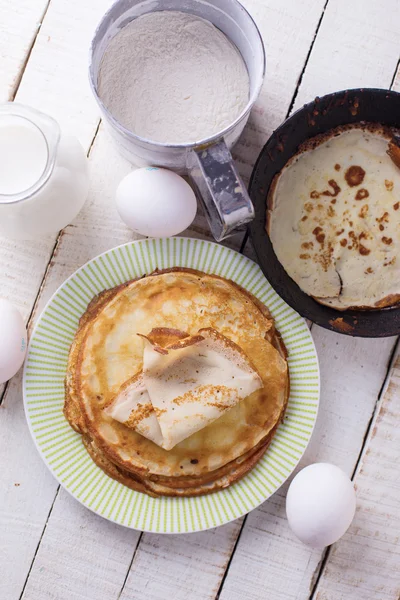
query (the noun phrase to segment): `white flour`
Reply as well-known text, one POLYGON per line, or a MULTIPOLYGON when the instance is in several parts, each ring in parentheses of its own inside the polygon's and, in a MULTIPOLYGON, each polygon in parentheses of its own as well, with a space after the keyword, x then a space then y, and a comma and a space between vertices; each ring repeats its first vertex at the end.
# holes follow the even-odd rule
POLYGON ((128 129, 145 138, 161 142, 177 143, 198 141, 216 133, 231 123, 241 112, 248 102, 249 92, 249 78, 243 59, 236 48, 223 33, 208 21, 186 13, 171 11, 160 11, 141 16, 122 29, 109 43, 101 62, 98 84, 99 95, 105 105, 117 120, 128 129))

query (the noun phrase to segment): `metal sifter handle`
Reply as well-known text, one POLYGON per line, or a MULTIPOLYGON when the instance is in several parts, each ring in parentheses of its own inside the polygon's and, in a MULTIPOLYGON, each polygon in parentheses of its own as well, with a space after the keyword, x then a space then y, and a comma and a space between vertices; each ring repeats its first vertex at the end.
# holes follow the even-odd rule
POLYGON ((232 234, 254 218, 254 209, 245 187, 235 167, 231 153, 223 140, 215 144, 202 148, 190 150, 188 154, 187 165, 189 176, 197 188, 206 211, 207 219, 214 239, 220 241, 232 234))

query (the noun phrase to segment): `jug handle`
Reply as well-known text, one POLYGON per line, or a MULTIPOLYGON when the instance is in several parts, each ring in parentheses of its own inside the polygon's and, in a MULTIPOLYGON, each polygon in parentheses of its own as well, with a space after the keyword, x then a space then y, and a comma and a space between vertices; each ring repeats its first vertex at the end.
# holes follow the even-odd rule
POLYGON ((223 139, 213 144, 205 147, 200 147, 189 150, 187 158, 187 165, 189 176, 197 189, 206 212, 207 219, 213 236, 216 241, 220 241, 233 234, 254 218, 254 208, 246 189, 235 167, 232 156, 223 139))

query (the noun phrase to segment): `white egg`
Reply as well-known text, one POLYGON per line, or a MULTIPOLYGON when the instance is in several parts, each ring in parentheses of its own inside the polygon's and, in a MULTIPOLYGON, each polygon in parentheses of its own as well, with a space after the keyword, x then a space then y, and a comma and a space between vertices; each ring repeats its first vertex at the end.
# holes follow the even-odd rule
POLYGON ((344 535, 353 520, 356 507, 356 497, 353 484, 349 478, 341 469, 334 465, 326 463, 315 463, 301 470, 292 481, 287 494, 286 503, 286 511, 289 524, 293 532, 303 543, 315 548, 323 548, 335 542, 344 535))
POLYGON ((0 298, 0 383, 4 383, 14 376, 21 366, 24 360, 27 344, 27 334, 25 325, 21 315, 17 309, 12 304, 6 300, 0 298))
POLYGON ((195 218, 197 207, 196 197, 190 185, 180 176, 169 170, 153 167, 145 167, 136 170, 125 177, 119 185, 116 194, 116 205, 122 220, 134 231, 144 236, 157 237, 166 237, 175 235, 186 229, 195 218))

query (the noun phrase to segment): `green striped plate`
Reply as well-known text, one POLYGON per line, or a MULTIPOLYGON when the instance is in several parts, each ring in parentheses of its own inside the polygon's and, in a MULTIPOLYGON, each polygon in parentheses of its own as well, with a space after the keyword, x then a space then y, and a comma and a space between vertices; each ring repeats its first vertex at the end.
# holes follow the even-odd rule
POLYGON ((319 370, 315 347, 305 321, 282 300, 271 287, 256 264, 245 257, 223 246, 202 240, 182 238, 150 239, 129 243, 106 252, 83 266, 62 285, 47 304, 32 334, 25 364, 23 389, 26 415, 33 438, 44 460, 58 481, 79 501, 97 514, 124 526, 157 533, 181 533, 198 531, 221 525, 239 517, 253 509, 272 495, 293 471, 303 454, 310 439, 316 419, 319 399, 319 370), (207 496, 195 498, 163 498, 155 499, 129 489, 105 475, 92 461, 83 446, 80 435, 73 431, 63 416, 64 384, 68 352, 81 316, 90 300, 101 291, 159 268, 167 268, 173 266, 184 266, 223 276, 237 282, 266 304, 271 311, 289 352, 291 393, 284 423, 279 428, 267 452, 257 465, 244 479, 227 489, 207 496))

